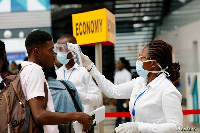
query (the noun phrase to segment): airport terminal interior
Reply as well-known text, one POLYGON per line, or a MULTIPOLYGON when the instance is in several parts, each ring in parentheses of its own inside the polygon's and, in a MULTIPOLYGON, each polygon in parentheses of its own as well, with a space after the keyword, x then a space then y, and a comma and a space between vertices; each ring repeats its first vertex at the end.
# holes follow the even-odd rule
MULTIPOLYGON (((4 41, 6 45, 7 55, 9 63, 15 61, 18 65, 27 55, 24 45, 24 41, 28 34, 34 29, 38 29, 47 31, 52 35, 54 43, 64 34, 73 34, 74 36, 73 20, 72 16, 77 14, 96 10, 105 8, 115 16, 115 29, 111 32, 115 32, 115 44, 102 46, 102 71, 103 75, 112 82, 114 82, 115 66, 120 57, 125 57, 130 63, 132 79, 138 77, 135 64, 142 48, 147 44, 156 39, 164 40, 173 46, 173 61, 180 63, 180 81, 178 90, 182 95, 182 106, 183 110, 187 110, 200 109, 200 28, 200 0, 43 0, 33 0, 34 4, 39 5, 37 10, 37 6, 33 7, 28 3, 26 8, 21 0, 21 2, 13 0, 0 0, 0 39, 4 41), (15 2, 15 6, 11 6, 7 9, 5 5, 11 4, 7 1, 15 2), (13 47, 13 43, 16 43, 16 47, 13 47), (40 4, 42 5, 40 9, 40 4)), ((182 131, 185 132, 196 133, 200 132, 200 114, 190 114, 188 115, 184 115, 184 128, 195 128, 197 131, 182 131)), ((101 126, 99 125, 95 126, 95 133, 114 133, 116 117, 106 117, 101 126)), ((80 45, 84 54, 88 55, 93 62, 95 62, 95 45, 80 45)), ((106 106, 106 112, 116 112, 116 105, 110 102, 114 100, 103 95, 103 102, 102 104, 106 106)), ((98 23, 102 23, 99 20, 98 23)))

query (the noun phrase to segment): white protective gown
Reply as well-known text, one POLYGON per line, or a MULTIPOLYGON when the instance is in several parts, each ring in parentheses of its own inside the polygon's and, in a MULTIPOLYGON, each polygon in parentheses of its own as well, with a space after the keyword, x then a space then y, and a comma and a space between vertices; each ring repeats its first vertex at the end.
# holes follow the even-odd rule
POLYGON ((183 121, 183 117, 181 104, 182 96, 172 83, 166 78, 165 74, 161 74, 147 85, 144 78, 140 77, 136 78, 131 81, 119 85, 115 85, 104 77, 96 68, 94 65, 90 73, 95 79, 99 87, 103 92, 106 95, 111 98, 120 99, 130 99, 129 105, 129 109, 132 116, 132 110, 136 99, 139 94, 145 91, 145 93, 139 98, 135 104, 135 113, 134 122, 138 122, 139 128, 142 133, 173 133, 178 132, 182 127, 183 121))

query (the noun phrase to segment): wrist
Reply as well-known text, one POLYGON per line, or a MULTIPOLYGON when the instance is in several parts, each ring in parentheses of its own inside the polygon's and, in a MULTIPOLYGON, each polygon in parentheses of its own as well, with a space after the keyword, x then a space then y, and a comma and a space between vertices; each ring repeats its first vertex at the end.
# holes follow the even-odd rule
POLYGON ((89 73, 91 71, 94 65, 93 63, 90 69, 87 69, 89 73))
POLYGON ((81 117, 80 118, 81 114, 80 112, 74 112, 74 116, 72 117, 74 117, 74 121, 79 121, 81 117))

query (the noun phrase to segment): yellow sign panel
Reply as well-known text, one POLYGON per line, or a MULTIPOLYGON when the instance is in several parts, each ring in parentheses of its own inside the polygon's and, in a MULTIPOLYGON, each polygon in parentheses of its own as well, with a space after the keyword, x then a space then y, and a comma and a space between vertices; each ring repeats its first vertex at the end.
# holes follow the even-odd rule
POLYGON ((96 10, 82 13, 74 14, 72 15, 73 27, 73 34, 76 39, 77 39, 77 43, 80 45, 93 44, 101 42, 103 46, 104 45, 114 45, 116 42, 116 33, 115 16, 111 12, 104 8, 102 9, 96 10))

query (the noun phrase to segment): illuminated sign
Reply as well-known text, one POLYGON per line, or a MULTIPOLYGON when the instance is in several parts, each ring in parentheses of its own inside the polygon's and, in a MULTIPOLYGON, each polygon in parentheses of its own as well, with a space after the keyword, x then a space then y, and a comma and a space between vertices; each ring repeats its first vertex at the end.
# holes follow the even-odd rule
POLYGON ((102 9, 96 10, 82 13, 74 14, 72 15, 73 27, 73 34, 76 39, 77 39, 77 43, 80 45, 93 44, 101 42, 103 46, 104 45, 114 45, 116 42, 116 33, 115 16, 111 12, 104 8, 102 9))

